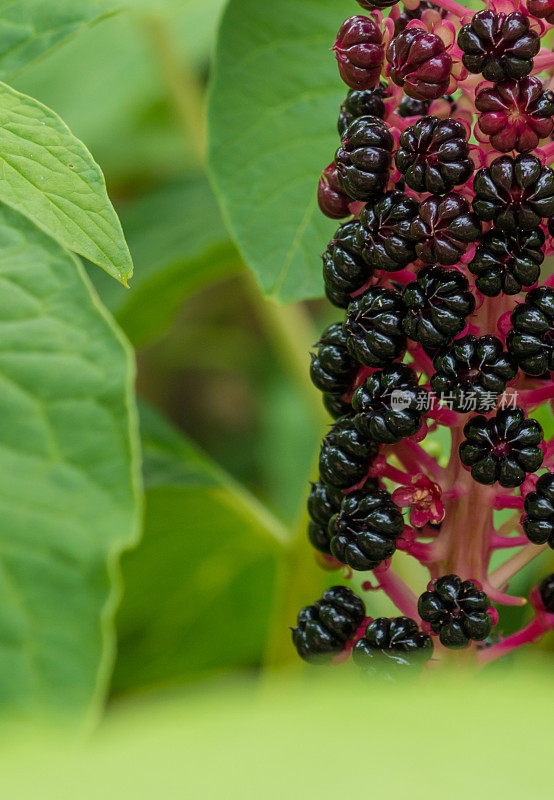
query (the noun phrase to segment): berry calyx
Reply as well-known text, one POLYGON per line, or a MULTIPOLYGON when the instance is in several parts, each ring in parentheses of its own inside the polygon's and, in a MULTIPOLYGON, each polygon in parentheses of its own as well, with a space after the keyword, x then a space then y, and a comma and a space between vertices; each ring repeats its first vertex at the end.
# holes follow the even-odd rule
POLYGON ((375 488, 368 491, 352 492, 344 497, 339 512, 331 518, 329 525, 330 547, 332 555, 340 562, 349 566, 353 569, 362 571, 375 569, 384 561, 392 557, 396 550, 398 537, 402 534, 404 526, 402 514, 392 501, 390 495, 385 490, 375 488))
POLYGON ((490 604, 488 596, 471 580, 462 581, 458 575, 447 575, 433 581, 431 588, 420 596, 418 603, 418 611, 422 619, 430 624, 432 631, 438 635, 441 642, 446 648, 459 649, 467 647, 472 640, 482 641, 488 637, 493 627, 493 620, 488 611, 490 604))
POLYGON ((480 484, 491 485, 497 482, 503 487, 512 488, 519 486, 523 483, 527 475, 539 469, 545 456, 540 446, 543 438, 542 426, 535 419, 526 419, 522 408, 516 407, 512 409, 501 409, 496 415, 488 419, 483 416, 475 416, 463 427, 466 440, 461 443, 459 450, 460 459, 465 466, 471 468, 471 476, 480 484))
POLYGON ((554 94, 551 90, 543 90, 542 82, 536 77, 530 76, 517 81, 506 81, 491 87, 481 89, 476 96, 475 104, 478 111, 482 112, 477 118, 479 129, 490 138, 491 145, 497 150, 505 153, 515 149, 519 153, 529 152, 538 146, 540 140, 549 136, 553 130, 554 94))
POLYGON ((387 50, 387 59, 390 65, 390 76, 394 83, 403 88, 406 94, 417 100, 427 101, 435 99, 447 92, 451 76, 452 60, 445 47, 443 40, 435 34, 426 32, 420 28, 407 28, 392 40, 387 50))
POLYGON ((308 527, 308 538, 315 549, 330 556, 330 538, 328 528, 330 518, 339 511, 344 496, 341 490, 320 481, 313 483, 307 503, 307 507, 310 520, 308 527))
POLYGON ((534 491, 526 494, 524 502, 525 515, 522 519, 522 526, 525 534, 532 543, 538 545, 548 544, 554 550, 554 473, 548 473, 542 474, 538 480, 534 491))
POLYGON ((384 49, 381 30, 377 22, 371 17, 358 15, 351 17, 344 22, 339 31, 333 48, 336 56, 340 75, 344 82, 353 89, 361 90, 374 88, 379 82, 382 64, 384 59, 384 49))
POLYGON ((321 598, 313 605, 303 608, 298 615, 296 628, 292 629, 292 640, 301 658, 306 661, 317 664, 329 662, 333 656, 340 654, 344 650, 346 642, 354 635, 365 617, 365 604, 352 590, 345 586, 334 586, 324 592, 321 598))
POLYGON ((508 332, 507 341, 508 350, 522 370, 528 375, 537 376, 548 375, 554 368, 554 290, 546 286, 542 286, 532 290, 526 295, 524 303, 516 307, 511 316, 512 329, 508 332))
POLYGON ((319 465, 321 479, 326 483, 339 488, 349 488, 359 483, 367 474, 372 463, 378 452, 377 446, 366 436, 359 432, 354 424, 353 417, 346 416, 337 420, 323 440, 320 452, 319 465))
POLYGON ((373 199, 380 194, 388 182, 394 144, 394 139, 385 122, 377 117, 365 116, 356 120, 347 128, 335 157, 339 185, 346 194, 354 200, 365 201, 373 199))
POLYGON ((444 194, 457 185, 465 183, 471 176, 474 170, 473 163, 469 157, 469 147, 464 126, 459 121, 450 119, 441 120, 434 116, 424 116, 402 133, 400 139, 400 147, 395 156, 396 165, 411 189, 418 192, 428 192, 436 194, 444 194))
POLYGON ((386 112, 386 107, 383 99, 387 96, 387 89, 386 84, 382 83, 374 89, 366 90, 350 90, 341 108, 338 124, 338 133, 342 137, 351 123, 357 119, 364 116, 372 116, 384 119, 386 112))
POLYGON ((510 234, 494 229, 484 235, 477 246, 474 256, 467 267, 476 277, 475 285, 482 294, 491 297, 497 296, 501 293, 512 295, 519 293, 523 287, 528 287, 536 283, 540 275, 540 268, 544 258, 543 248, 545 241, 545 236, 540 228, 529 231, 518 231, 510 234))
POLYGON ((477 216, 473 213, 467 200, 462 195, 452 192, 444 196, 433 195, 422 202, 417 215, 411 224, 410 233, 416 243, 415 248, 418 257, 426 263, 452 266, 458 262, 470 243, 476 242, 481 233, 481 226, 477 216))
POLYGON ((364 365, 372 367, 382 367, 400 356, 405 348, 406 338, 401 327, 405 311, 400 293, 395 290, 382 287, 375 287, 368 290, 350 303, 344 325, 345 338, 351 355, 364 365))
POLYGON ((430 636, 420 631, 416 622, 411 618, 403 616, 391 619, 379 618, 372 621, 368 624, 363 637, 356 642, 352 655, 354 662, 366 672, 375 673, 383 670, 386 672, 400 668, 420 666, 431 658, 433 653, 433 643, 430 636))
POLYGON ((394 271, 400 270, 415 258, 414 243, 410 234, 411 223, 418 210, 418 202, 401 192, 394 191, 385 193, 377 202, 367 204, 360 214, 359 243, 365 261, 375 269, 394 271))
POLYGON ((486 9, 474 15, 470 23, 462 27, 458 35, 458 44, 463 52, 463 63, 470 73, 481 73, 485 79, 494 82, 525 77, 531 72, 534 57, 540 50, 540 38, 530 27, 528 18, 521 13, 515 12, 509 14, 497 13, 486 9))
POLYGON ((450 347, 436 355, 433 361, 433 365, 436 371, 430 380, 431 387, 436 396, 448 397, 449 405, 454 411, 467 412, 471 411, 488 412, 496 407, 499 396, 505 391, 507 382, 513 379, 517 373, 517 368, 512 358, 504 351, 501 341, 493 335, 486 335, 479 338, 469 335, 454 341, 450 347))

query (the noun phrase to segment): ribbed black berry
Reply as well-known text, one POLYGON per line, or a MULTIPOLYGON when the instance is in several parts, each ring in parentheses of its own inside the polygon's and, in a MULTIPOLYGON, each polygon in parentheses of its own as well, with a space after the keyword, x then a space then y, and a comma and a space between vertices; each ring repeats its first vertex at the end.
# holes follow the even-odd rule
POLYGON ((519 229, 528 230, 536 229, 543 218, 554 215, 554 172, 548 167, 544 167, 536 156, 529 154, 522 154, 515 158, 505 155, 494 160, 489 167, 479 170, 475 176, 473 186, 475 193, 473 209, 482 221, 494 221, 496 227, 511 233, 515 232, 519 229))
POLYGON ((371 278, 373 271, 364 260, 359 243, 359 231, 360 225, 358 221, 351 221, 339 227, 322 257, 323 261, 323 275, 326 294, 331 303, 342 308, 346 308, 351 300, 351 294, 357 291, 371 278))
POLYGON ((532 286, 540 278, 540 268, 544 258, 543 248, 545 241, 545 237, 540 227, 530 231, 516 231, 510 234, 494 229, 484 235, 477 246, 474 256, 467 268, 476 276, 475 284, 481 293, 490 297, 498 296, 502 292, 508 295, 518 294, 523 287, 532 286))
POLYGON ((366 10, 372 11, 378 9, 383 9, 391 7, 397 4, 398 0, 357 0, 360 6, 366 10))
POLYGON ((308 530, 308 538, 315 549, 326 554, 330 555, 329 519, 339 511, 344 495, 340 489, 319 481, 313 484, 307 503, 308 512, 310 519, 308 530))
POLYGON ((350 354, 348 347, 348 339, 341 323, 334 323, 324 330, 316 346, 316 353, 312 355, 310 370, 311 379, 315 386, 323 392, 328 392, 341 395, 345 393, 352 383, 359 367, 350 354))
POLYGON ((404 95, 398 107, 398 114, 404 118, 415 116, 422 116, 428 113, 430 102, 428 101, 417 100, 406 95, 404 95))
POLYGON ((427 409, 428 392, 419 386, 415 372, 406 364, 395 364, 390 367, 372 373, 355 392, 352 401, 352 406, 357 413, 354 418, 356 428, 364 435, 376 442, 390 444, 397 443, 403 438, 415 435, 421 427, 423 411, 427 409))
POLYGON ((470 244, 477 241, 481 233, 481 225, 478 218, 472 211, 466 198, 454 191, 443 196, 433 195, 422 202, 419 207, 418 214, 411 223, 410 234, 416 243, 415 248, 418 257, 428 264, 436 264, 451 266, 457 263, 470 244))
POLYGON ((554 572, 543 579, 539 585, 539 594, 546 612, 550 614, 554 614, 554 572))
POLYGON ((339 512, 329 520, 330 551, 337 560, 355 570, 365 571, 374 569, 385 560, 391 557, 396 550, 397 538, 402 534, 404 527, 402 514, 386 490, 376 488, 367 490, 352 492, 344 497, 339 512))
POLYGON ((298 614, 296 628, 292 629, 292 640, 301 658, 312 663, 325 663, 343 651, 347 641, 353 637, 365 617, 365 606, 362 600, 347 586, 334 586, 327 590, 315 604, 304 608, 298 614))
POLYGON ((540 50, 540 36, 530 28, 528 17, 516 12, 508 14, 496 13, 490 10, 483 10, 474 15, 470 23, 462 27, 458 35, 458 45, 464 53, 462 60, 466 68, 473 73, 481 73, 485 79, 495 83, 503 80, 523 78, 531 72, 534 57, 540 50))
POLYGON ((379 86, 373 89, 365 90, 350 90, 344 102, 341 107, 338 123, 338 130, 339 134, 342 138, 350 124, 357 119, 364 116, 373 116, 382 119, 385 117, 386 111, 384 100, 387 96, 387 85, 382 81, 379 86))
POLYGON ((363 294, 352 300, 348 308, 344 329, 349 350, 352 356, 364 365, 372 367, 382 367, 399 357, 405 348, 406 340, 402 327, 405 310, 401 295, 397 290, 381 287, 372 287, 363 294))
POLYGON ((372 462, 378 453, 378 448, 368 437, 360 433, 355 426, 353 417, 344 417, 337 420, 332 426, 322 443, 319 461, 320 476, 324 482, 340 488, 349 488, 359 483, 368 472, 372 462))
POLYGON ((343 190, 354 200, 367 201, 374 199, 382 192, 388 182, 394 145, 394 139, 385 122, 375 116, 365 116, 356 120, 347 128, 335 157, 339 183, 343 190))
POLYGON ((343 396, 335 393, 323 393, 323 405, 331 417, 336 420, 343 416, 352 414, 353 410, 350 402, 344 399, 343 396))
POLYGON ((554 549, 554 473, 544 473, 538 480, 534 491, 526 494, 524 502, 525 515, 522 520, 523 531, 531 542, 537 545, 547 544, 554 549))
POLYGON ((436 194, 444 194, 456 186, 464 183, 473 175, 474 165, 470 158, 466 130, 461 122, 451 119, 441 120, 434 116, 423 116, 400 135, 400 147, 395 156, 396 165, 404 177, 409 187, 418 192, 428 192, 436 194))
POLYGON ((475 310, 475 300, 469 289, 467 278, 458 269, 447 269, 437 266, 423 268, 419 273, 417 279, 406 286, 403 293, 403 300, 407 310, 403 325, 404 331, 410 339, 421 343, 427 349, 441 348, 447 344, 465 328, 467 317, 475 310))
POLYGON ((431 387, 436 396, 448 396, 450 407, 459 412, 467 412, 471 411, 488 412, 496 407, 498 396, 505 391, 507 382, 513 379, 518 371, 512 358, 505 353, 501 341, 493 335, 486 335, 479 338, 469 335, 454 341, 450 347, 436 355, 433 361, 433 365, 436 371, 430 380, 431 387))
POLYGON ((431 589, 422 594, 418 602, 418 611, 422 619, 429 623, 433 632, 438 634, 441 642, 447 648, 458 649, 467 647, 471 640, 482 641, 488 637, 493 627, 492 617, 487 612, 491 604, 488 597, 472 580, 462 581, 458 575, 446 575, 434 581, 431 589))
POLYGON ((414 243, 410 233, 411 223, 417 213, 418 207, 417 201, 398 191, 386 192, 379 200, 367 204, 360 214, 360 226, 358 230, 359 244, 366 262, 375 269, 382 269, 388 271, 399 271, 415 258, 414 243))
POLYGON ((372 673, 384 671, 386 673, 399 667, 412 667, 419 666, 430 659, 433 653, 433 642, 430 636, 420 631, 417 624, 413 619, 404 616, 391 619, 383 618, 376 619, 369 623, 363 637, 357 641, 352 653, 353 661, 365 671, 372 673))
POLYGON ((541 426, 535 419, 526 419, 524 412, 520 407, 512 409, 501 409, 496 415, 488 419, 483 416, 477 416, 468 421, 464 428, 465 441, 460 444, 459 451, 460 459, 465 466, 471 468, 471 476, 479 483, 489 485, 499 482, 502 487, 513 488, 522 484, 528 473, 532 473, 540 468, 544 455, 540 445, 543 439, 543 431, 541 426))
POLYGON ((510 353, 515 359, 519 366, 526 374, 534 376, 547 376, 554 368, 554 290, 545 286, 541 286, 528 292, 525 298, 525 302, 516 307, 511 316, 512 328, 507 335, 507 346, 510 353))

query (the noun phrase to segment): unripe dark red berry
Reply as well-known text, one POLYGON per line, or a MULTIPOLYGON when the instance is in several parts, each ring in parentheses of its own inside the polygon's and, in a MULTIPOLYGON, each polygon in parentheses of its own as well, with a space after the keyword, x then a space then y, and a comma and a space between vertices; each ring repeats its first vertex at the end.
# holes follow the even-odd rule
POLYGON ((395 84, 403 88, 406 94, 417 100, 427 101, 435 99, 446 93, 450 82, 452 59, 445 49, 444 41, 435 34, 426 32, 420 28, 408 28, 392 40, 387 50, 387 59, 390 64, 390 75, 395 84))
POLYGON ((462 123, 452 119, 441 120, 434 116, 424 116, 404 131, 400 138, 400 147, 395 156, 396 165, 411 189, 418 192, 428 192, 443 195, 457 185, 465 183, 473 174, 474 166, 469 156, 469 145, 465 128, 462 123))
POLYGON ((368 201, 379 195, 388 183, 394 145, 394 139, 386 123, 377 117, 365 116, 354 121, 345 132, 335 157, 339 185, 353 200, 368 201))
POLYGON ((392 191, 386 193, 377 202, 367 204, 360 214, 360 226, 358 230, 358 239, 365 261, 374 268, 393 272, 401 269, 415 259, 415 248, 410 232, 411 223, 418 210, 417 201, 401 192, 392 191))
POLYGON ((343 219, 350 215, 349 204, 353 201, 343 191, 338 182, 336 170, 336 166, 333 161, 323 172, 319 181, 318 188, 318 202, 320 210, 328 217, 334 219, 343 219))
POLYGON ((530 151, 536 148, 540 140, 549 136, 553 129, 554 93, 549 90, 543 90, 542 82, 536 77, 530 76, 517 81, 507 81, 482 89, 477 93, 475 103, 477 110, 481 112, 477 119, 480 130, 489 137, 493 147, 500 152, 508 152, 514 149, 521 153, 530 151))
POLYGON ((471 640, 482 641, 488 637, 493 627, 493 621, 488 611, 490 604, 488 596, 471 580, 462 581, 458 575, 446 575, 434 581, 430 590, 423 593, 418 602, 418 611, 422 619, 430 624, 432 630, 439 635, 441 643, 446 647, 454 649, 466 648, 471 640))
POLYGON ((525 302, 517 306, 512 313, 511 318, 512 328, 507 335, 507 346, 510 353, 515 359, 519 366, 526 374, 539 377, 546 376, 554 369, 554 290, 545 286, 541 286, 526 293, 525 302))
POLYGON ((381 83, 377 88, 369 90, 350 90, 341 108, 338 124, 338 131, 340 136, 343 136, 350 124, 355 120, 364 116, 372 116, 384 119, 386 112, 386 108, 384 100, 387 96, 387 87, 385 83, 381 83))
POLYGON ((497 82, 509 79, 521 79, 531 72, 534 57, 540 50, 540 37, 530 28, 528 18, 521 13, 515 12, 509 14, 497 13, 491 10, 486 9, 475 14, 470 23, 462 27, 458 35, 458 45, 464 53, 463 64, 472 73, 481 73, 486 80, 497 82))
POLYGON ((384 49, 381 30, 378 24, 372 17, 354 16, 344 22, 338 33, 334 48, 341 77, 348 86, 356 90, 371 89, 378 84, 384 57, 384 49))
POLYGON ((301 658, 312 663, 324 663, 330 661, 332 657, 342 652, 348 639, 352 638, 365 617, 365 604, 348 586, 335 586, 325 591, 320 599, 313 605, 304 608, 298 613, 296 629, 292 629, 293 642, 301 658))
POLYGON ((365 261, 359 244, 360 234, 360 223, 356 220, 340 226, 322 256, 323 262, 323 274, 327 298, 336 306, 346 309, 351 299, 351 294, 357 291, 371 278, 373 271, 365 261))
POLYGON ((543 475, 538 479, 535 490, 526 494, 524 503, 525 515, 522 520, 522 524, 525 535, 533 544, 540 545, 547 544, 554 549, 554 474, 550 472, 543 475))
POLYGON ((400 293, 393 289, 377 286, 369 289, 350 303, 344 327, 349 350, 353 357, 368 367, 382 367, 399 357, 405 348, 406 340, 402 327, 405 310, 400 293))
POLYGON ((469 244, 475 242, 481 234, 481 227, 478 217, 471 211, 469 203, 461 194, 451 192, 445 196, 433 195, 420 204, 418 215, 411 224, 410 233, 416 244, 415 248, 418 257, 429 264, 438 264, 449 266, 456 264, 467 249, 469 244))
POLYGON ((354 662, 366 672, 375 673, 383 670, 390 677, 400 668, 420 666, 431 658, 433 651, 433 643, 431 637, 420 631, 415 621, 407 617, 398 617, 393 619, 379 618, 369 622, 363 637, 357 641, 352 654, 354 662))
POLYGON ((554 0, 527 0, 527 8, 530 14, 540 19, 544 19, 551 24, 554 24, 554 0))
POLYGON ((501 292, 510 295, 518 294, 523 287, 532 286, 539 278, 541 265, 544 259, 543 247, 545 242, 545 236, 540 228, 529 231, 517 231, 512 234, 505 233, 494 228, 483 236, 468 267, 472 274, 476 275, 476 287, 483 294, 490 297, 498 296, 501 292))

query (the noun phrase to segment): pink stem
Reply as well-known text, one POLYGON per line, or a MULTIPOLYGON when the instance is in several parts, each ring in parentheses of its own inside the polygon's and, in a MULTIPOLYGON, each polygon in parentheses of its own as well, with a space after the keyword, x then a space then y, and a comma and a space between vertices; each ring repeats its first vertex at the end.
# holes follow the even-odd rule
POLYGON ((518 405, 526 409, 535 407, 554 398, 554 384, 547 384, 549 385, 536 389, 528 390, 523 392, 519 392, 518 399, 518 405))
POLYGON ((548 628, 543 619, 539 617, 535 617, 527 626, 496 644, 489 648, 481 650, 477 656, 480 663, 484 664, 495 660, 507 654, 524 645, 534 643, 539 639, 547 632, 548 628))
POLYGON ((469 9, 453 0, 433 0, 433 4, 443 9, 452 14, 461 18, 466 17, 472 13, 469 9))
POLYGON ((507 549, 526 545, 528 543, 528 539, 524 536, 517 536, 513 537, 505 536, 499 536, 495 534, 491 534, 490 548, 491 550, 502 549, 507 549))
POLYGON ((427 453, 420 445, 408 439, 404 439, 395 449, 395 453, 408 471, 416 474, 424 470, 439 483, 444 478, 445 471, 432 456, 427 453))
POLYGON ((499 493, 496 496, 494 500, 494 507, 496 510, 509 509, 516 509, 520 510, 523 509, 524 502, 522 497, 511 495, 507 495, 499 493))
POLYGON ((403 615, 419 620, 419 616, 417 610, 417 598, 415 594, 400 576, 399 576, 390 568, 375 575, 379 582, 379 585, 403 615))
POLYGON ((510 595, 492 586, 486 581, 482 581, 483 590, 486 592, 491 602, 501 605, 510 606, 523 606, 527 604, 527 600, 522 597, 510 595))
POLYGON ((539 72, 546 68, 550 67, 554 67, 554 53, 546 51, 546 52, 541 53, 534 58, 532 74, 539 72))

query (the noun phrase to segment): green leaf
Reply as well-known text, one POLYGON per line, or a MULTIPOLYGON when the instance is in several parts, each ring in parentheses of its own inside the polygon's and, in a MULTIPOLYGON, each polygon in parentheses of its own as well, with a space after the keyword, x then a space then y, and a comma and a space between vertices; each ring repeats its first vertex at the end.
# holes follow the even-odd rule
POLYGON ((136 539, 138 523, 138 447, 132 386, 134 377, 132 353, 93 292, 80 263, 19 214, 5 208, 0 214, 0 520, 0 709, 28 710, 38 705, 57 709, 94 711, 102 699, 113 654, 112 618, 118 594, 114 579, 119 553, 136 539))
POLYGON ((154 686, 187 682, 215 671, 244 669, 259 664, 264 650, 278 562, 288 534, 263 506, 214 465, 189 442, 151 410, 145 408, 141 414, 146 492, 144 535, 139 547, 125 555, 122 561, 124 597, 117 619, 118 635, 118 656, 113 681, 114 694, 127 693, 154 686))
POLYGON ((187 180, 152 191, 122 207, 121 218, 136 270, 130 291, 126 291, 104 273, 94 270, 91 276, 104 302, 113 312, 127 336, 137 348, 163 333, 173 320, 184 300, 198 290, 242 269, 242 261, 224 225, 211 188, 203 175, 197 175, 187 180))
POLYGON ((118 218, 108 198, 102 172, 86 148, 71 132, 56 114, 35 100, 19 93, 4 84, 0 84, 0 200, 20 212, 64 246, 86 257, 125 284, 132 274, 132 262, 118 218))
POLYGON ((83 0, 23 0, 0 0, 0 80, 5 80, 86 25, 98 20, 106 14, 106 6, 102 3, 83 0))
POLYGON ((252 268, 265 292, 283 302, 287 302, 322 295, 320 255, 337 225, 323 216, 317 206, 317 182, 322 169, 331 161, 338 144, 336 125, 339 105, 346 92, 330 50, 341 22, 355 11, 350 0, 276 0, 268 4, 255 0, 230 0, 222 22, 216 56, 209 112, 211 170, 218 195, 231 231, 248 266, 252 268))

